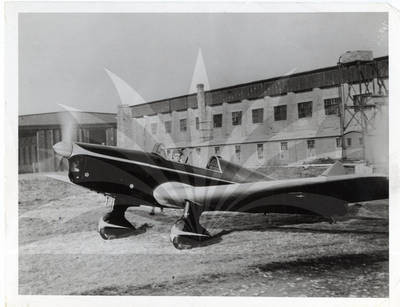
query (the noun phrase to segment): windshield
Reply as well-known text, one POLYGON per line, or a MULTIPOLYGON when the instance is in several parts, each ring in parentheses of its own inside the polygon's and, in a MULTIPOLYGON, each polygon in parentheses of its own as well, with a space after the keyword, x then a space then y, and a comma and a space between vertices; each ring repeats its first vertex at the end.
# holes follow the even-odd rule
POLYGON ((153 151, 152 152, 159 155, 165 159, 169 159, 167 157, 165 146, 161 143, 156 143, 153 148, 153 151))

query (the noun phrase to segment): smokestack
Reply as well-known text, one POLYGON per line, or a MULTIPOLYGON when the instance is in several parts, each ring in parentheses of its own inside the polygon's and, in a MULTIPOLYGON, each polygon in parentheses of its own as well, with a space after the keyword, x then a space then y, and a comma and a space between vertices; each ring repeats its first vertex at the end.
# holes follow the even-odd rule
MULTIPOLYGON (((121 147, 128 147, 129 145, 129 137, 132 133, 132 112, 130 106, 126 104, 120 104, 122 105, 118 105, 117 122, 117 145, 121 147)), ((134 133, 138 133, 135 130, 134 133)))
POLYGON ((210 113, 207 106, 206 105, 204 88, 204 84, 199 83, 201 84, 197 84, 197 101, 199 112, 199 127, 200 131, 201 139, 202 142, 209 141, 211 138, 211 129, 212 131, 211 124, 210 113))
POLYGON ((199 83, 201 84, 197 84, 197 100, 199 111, 200 111, 200 115, 204 115, 205 113, 205 101, 204 84, 199 83))

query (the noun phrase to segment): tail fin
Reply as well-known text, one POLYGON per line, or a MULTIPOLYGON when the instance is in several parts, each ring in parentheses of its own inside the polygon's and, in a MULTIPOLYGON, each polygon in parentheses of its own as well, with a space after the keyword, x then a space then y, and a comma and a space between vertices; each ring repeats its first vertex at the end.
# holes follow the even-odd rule
POLYGON ((328 177, 331 176, 344 175, 346 174, 346 170, 342 163, 338 161, 337 161, 326 170, 320 175, 328 177))

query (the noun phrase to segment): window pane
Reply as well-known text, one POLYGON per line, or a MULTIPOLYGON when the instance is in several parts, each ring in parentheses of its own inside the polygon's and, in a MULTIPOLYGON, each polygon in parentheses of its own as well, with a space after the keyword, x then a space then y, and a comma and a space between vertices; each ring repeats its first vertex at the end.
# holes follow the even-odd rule
POLYGON ((186 131, 187 129, 187 120, 185 119, 180 119, 180 131, 186 131))
POLYGON ((257 144, 257 153, 258 159, 263 159, 263 155, 264 151, 263 152, 264 147, 263 149, 263 144, 257 144))
POLYGON ((152 134, 157 134, 157 123, 151 123, 151 128, 152 134))
POLYGON ((242 112, 240 111, 235 111, 237 112, 232 112, 232 124, 233 126, 240 125, 241 125, 242 119, 242 112))
POLYGON ((340 97, 338 97, 336 98, 325 99, 324 101, 325 113, 327 115, 337 115, 339 106, 341 100, 340 97))
POLYGON ((315 146, 315 140, 307 140, 307 148, 309 149, 313 149, 315 146))
POLYGON ((222 114, 214 114, 213 117, 213 126, 214 128, 218 128, 222 127, 222 114))
POLYGON ((252 119, 253 123, 263 123, 263 113, 264 109, 260 108, 261 109, 256 109, 252 110, 252 119))
POLYGON ((199 130, 199 117, 196 117, 196 130, 199 130))
POLYGON ((312 101, 306 101, 308 102, 304 102, 298 103, 298 118, 312 117, 312 101))
POLYGON ((164 126, 165 124, 165 132, 167 133, 171 133, 171 129, 172 125, 171 126, 171 121, 165 121, 164 126))
POLYGON ((279 106, 275 106, 274 109, 274 117, 275 121, 284 120, 288 119, 287 118, 287 107, 286 105, 283 105, 279 106))
POLYGON ((240 160, 240 154, 241 150, 240 145, 235 145, 235 153, 238 160, 240 160))

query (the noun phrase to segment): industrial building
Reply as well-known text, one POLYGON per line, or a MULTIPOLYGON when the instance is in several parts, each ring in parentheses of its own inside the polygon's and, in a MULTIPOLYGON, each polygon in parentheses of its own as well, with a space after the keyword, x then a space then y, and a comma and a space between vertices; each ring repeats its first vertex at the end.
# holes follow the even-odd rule
POLYGON ((108 145, 116 145, 116 114, 110 113, 104 113, 73 111, 58 112, 37 114, 23 115, 19 116, 19 173, 34 172, 47 172, 52 171, 65 170, 67 166, 66 161, 55 155, 52 146, 56 143, 62 140, 76 141, 108 145))
POLYGON ((118 112, 118 145, 127 148, 134 148, 150 151, 157 142, 164 143, 171 157, 174 151, 184 149, 189 163, 204 167, 209 157, 214 154, 248 167, 255 168, 267 165, 284 165, 322 160, 329 158, 353 161, 362 160, 371 163, 387 163, 388 145, 388 56, 366 60, 353 58, 335 66, 222 88, 205 91, 203 85, 199 83, 197 94, 187 95, 155 101, 133 106, 121 105, 118 112))

